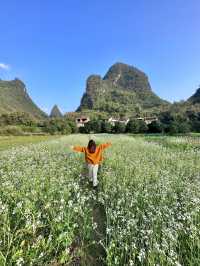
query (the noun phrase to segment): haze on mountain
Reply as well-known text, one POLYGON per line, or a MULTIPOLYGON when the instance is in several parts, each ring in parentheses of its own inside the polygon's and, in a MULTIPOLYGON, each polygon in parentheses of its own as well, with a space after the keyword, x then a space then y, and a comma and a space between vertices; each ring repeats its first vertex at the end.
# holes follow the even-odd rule
POLYGON ((103 79, 98 75, 91 75, 87 80, 86 91, 82 97, 80 105, 76 111, 84 111, 88 110, 101 111, 109 113, 124 113, 129 114, 136 111, 139 108, 146 111, 157 111, 166 106, 170 106, 170 103, 162 99, 153 92, 147 76, 145 73, 135 67, 122 63, 117 63, 110 67, 103 79))
POLYGON ((12 113, 16 112, 23 113, 27 113, 38 119, 44 118, 48 116, 32 101, 32 100, 28 94, 27 91, 25 84, 20 80, 16 78, 15 80, 7 81, 0 80, 0 114, 12 113))

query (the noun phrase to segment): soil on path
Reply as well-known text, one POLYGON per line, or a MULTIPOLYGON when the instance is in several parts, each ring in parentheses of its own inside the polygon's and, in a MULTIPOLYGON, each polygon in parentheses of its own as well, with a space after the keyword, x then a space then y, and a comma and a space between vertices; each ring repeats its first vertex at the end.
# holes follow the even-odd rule
MULTIPOLYGON (((68 266, 106 266, 106 252, 102 244, 106 237, 106 220, 107 222, 105 207, 98 199, 98 196, 99 192, 103 190, 101 184, 99 184, 97 189, 94 189, 91 182, 89 182, 84 169, 83 177, 80 181, 80 186, 82 190, 82 193, 87 193, 88 189, 92 190, 94 194, 94 200, 92 200, 89 204, 91 208, 91 212, 93 223, 96 224, 95 228, 92 233, 90 239, 90 243, 92 244, 87 245, 82 256, 76 256, 75 254, 73 262, 68 266)), ((79 245, 79 241, 78 236, 74 243, 74 247, 78 252, 79 245)), ((99 174, 99 179, 101 179, 100 175, 99 174)))

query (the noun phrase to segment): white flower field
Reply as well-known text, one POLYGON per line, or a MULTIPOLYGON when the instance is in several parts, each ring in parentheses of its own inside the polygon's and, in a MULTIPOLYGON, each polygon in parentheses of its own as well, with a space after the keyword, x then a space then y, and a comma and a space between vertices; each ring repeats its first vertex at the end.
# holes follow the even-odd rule
POLYGON ((187 138, 173 137, 174 148, 163 145, 161 141, 150 141, 143 137, 137 137, 122 135, 102 135, 95 135, 96 143, 112 142, 112 147, 106 150, 104 154, 105 160, 102 165, 98 176, 100 183, 98 191, 93 190, 87 176, 83 173, 84 159, 83 154, 72 152, 69 147, 73 145, 87 145, 88 135, 72 135, 25 146, 16 147, 0 152, 0 265, 50 265, 54 266, 67 265, 92 265, 125 266, 134 265, 161 266, 200 265, 200 150, 196 144, 193 150, 191 142, 188 148, 181 149, 177 146, 187 143, 187 138), (94 207, 98 203, 101 207, 98 220, 94 213, 94 207), (100 262, 95 261, 95 256, 99 256, 103 254, 100 262))

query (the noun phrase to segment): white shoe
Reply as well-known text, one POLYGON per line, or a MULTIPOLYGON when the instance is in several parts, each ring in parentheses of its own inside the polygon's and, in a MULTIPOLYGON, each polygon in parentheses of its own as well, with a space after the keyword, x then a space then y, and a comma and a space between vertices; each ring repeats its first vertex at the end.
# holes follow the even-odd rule
POLYGON ((97 180, 97 183, 94 184, 93 182, 93 187, 97 187, 99 183, 97 180))

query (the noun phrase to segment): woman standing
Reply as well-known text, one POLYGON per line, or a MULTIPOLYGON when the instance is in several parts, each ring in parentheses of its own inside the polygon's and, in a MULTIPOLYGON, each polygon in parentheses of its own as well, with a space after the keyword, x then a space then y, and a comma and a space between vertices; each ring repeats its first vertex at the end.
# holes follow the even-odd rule
POLYGON ((85 153, 85 160, 87 164, 88 168, 89 176, 90 181, 93 182, 93 187, 96 188, 98 184, 97 176, 99 165, 103 160, 103 155, 102 157, 103 150, 112 145, 113 144, 109 143, 101 144, 97 146, 94 140, 90 140, 87 147, 77 146, 72 146, 72 149, 77 152, 81 152, 85 153))

